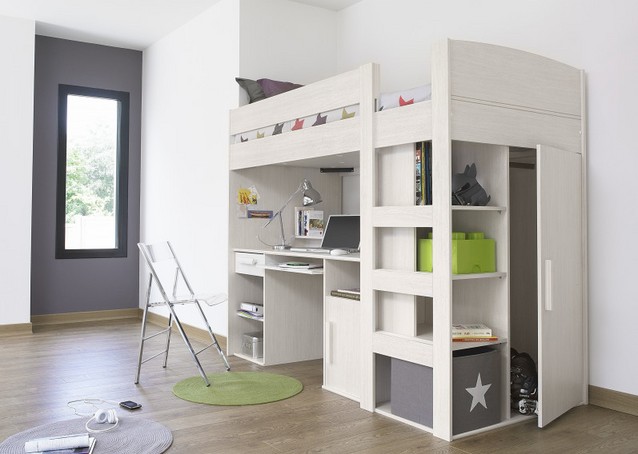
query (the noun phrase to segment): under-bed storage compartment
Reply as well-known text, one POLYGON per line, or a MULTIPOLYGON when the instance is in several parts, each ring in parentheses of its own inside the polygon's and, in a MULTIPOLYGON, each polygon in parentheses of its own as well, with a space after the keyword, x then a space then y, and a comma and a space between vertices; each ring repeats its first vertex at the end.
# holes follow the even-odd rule
POLYGON ((376 396, 377 400, 376 407, 377 412, 398 419, 411 422, 423 428, 431 428, 433 423, 433 369, 430 367, 378 354, 375 356, 376 368, 376 396))
POLYGON ((453 433, 455 435, 495 424, 501 421, 501 400, 502 392, 500 376, 501 372, 499 350, 491 348, 483 347, 471 349, 454 351, 453 358, 453 433))
POLYGON ((391 358, 391 410, 394 415, 401 417, 428 427, 432 427, 433 415, 432 397, 433 395, 433 379, 432 368, 426 366, 420 365, 394 358, 391 358))

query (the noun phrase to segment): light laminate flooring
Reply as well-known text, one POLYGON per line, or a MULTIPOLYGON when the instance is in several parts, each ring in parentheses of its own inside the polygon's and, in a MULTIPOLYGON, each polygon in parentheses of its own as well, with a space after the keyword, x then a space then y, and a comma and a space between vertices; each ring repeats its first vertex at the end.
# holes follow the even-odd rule
MULTIPOLYGON (((174 440, 170 454, 255 453, 273 454, 311 452, 342 453, 598 453, 638 453, 638 417, 590 405, 575 408, 544 429, 538 429, 534 420, 449 443, 436 438, 430 434, 380 415, 361 410, 357 403, 322 389, 322 362, 312 361, 262 368, 234 357, 230 358, 232 370, 264 370, 296 377, 304 384, 304 391, 291 399, 257 406, 235 407, 218 407, 191 403, 177 398, 172 393, 172 386, 180 380, 198 374, 179 335, 174 335, 167 369, 162 369, 160 357, 144 364, 139 386, 134 384, 140 323, 136 320, 115 321, 34 327, 34 334, 0 337, 0 440, 34 426, 74 416, 66 402, 77 399, 94 398, 117 401, 132 400, 142 403, 139 415, 159 422, 172 429, 174 440)), ((214 349, 199 355, 207 372, 223 372, 225 368, 214 349)))

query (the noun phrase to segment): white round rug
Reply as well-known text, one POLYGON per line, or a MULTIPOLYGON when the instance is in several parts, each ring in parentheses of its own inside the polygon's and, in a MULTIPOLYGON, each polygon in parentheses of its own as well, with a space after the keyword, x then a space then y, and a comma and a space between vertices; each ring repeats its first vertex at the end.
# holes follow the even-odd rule
MULTIPOLYGON (((166 427, 153 421, 133 416, 119 416, 119 425, 114 429, 106 432, 89 434, 97 440, 92 454, 122 454, 126 453, 145 454, 160 454, 164 452, 171 446, 173 438, 170 430, 166 427)), ((23 431, 8 438, 0 444, 0 454, 24 454, 25 442, 33 439, 82 433, 86 433, 85 425, 87 418, 77 418, 54 422, 23 431)), ((99 428, 97 424, 91 428, 99 428)))

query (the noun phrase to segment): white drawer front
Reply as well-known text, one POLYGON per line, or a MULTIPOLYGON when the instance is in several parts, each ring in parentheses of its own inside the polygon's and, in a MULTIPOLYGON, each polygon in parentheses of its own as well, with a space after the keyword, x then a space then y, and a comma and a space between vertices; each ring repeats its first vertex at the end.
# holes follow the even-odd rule
POLYGON ((264 277, 265 254, 241 253, 237 253, 235 253, 235 272, 238 273, 264 277))

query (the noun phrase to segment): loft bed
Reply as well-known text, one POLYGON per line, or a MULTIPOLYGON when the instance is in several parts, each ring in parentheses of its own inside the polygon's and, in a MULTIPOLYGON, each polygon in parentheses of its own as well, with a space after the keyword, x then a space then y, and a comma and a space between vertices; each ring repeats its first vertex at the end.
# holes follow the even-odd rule
MULTIPOLYGON (((285 200, 291 189, 282 185, 285 178, 297 181, 308 172, 315 171, 315 179, 322 167, 353 167, 361 169, 360 193, 362 226, 361 239, 361 301, 374 301, 373 308, 362 304, 361 326, 372 327, 372 331, 362 330, 362 344, 371 348, 365 355, 360 395, 361 408, 393 416, 391 410, 381 410, 372 357, 381 355, 433 368, 437 387, 433 403, 437 410, 431 430, 438 437, 452 440, 451 379, 452 351, 460 346, 452 344, 444 328, 453 324, 452 284, 457 275, 416 272, 415 231, 419 228, 435 229, 447 249, 438 249, 449 257, 453 217, 474 218, 473 207, 450 207, 449 192, 435 188, 450 188, 451 173, 458 172, 463 160, 489 155, 487 175, 498 187, 492 200, 496 202, 486 224, 494 225, 502 244, 509 244, 508 224, 501 219, 508 217, 508 150, 536 150, 538 144, 584 156, 585 102, 583 72, 565 64, 530 53, 488 44, 447 40, 432 48, 431 97, 395 109, 381 108, 380 66, 372 64, 230 111, 229 163, 231 172, 231 193, 239 183, 246 184, 262 177, 268 167, 268 185, 276 200, 285 200), (414 180, 403 177, 414 172, 414 142, 432 141, 434 200, 433 206, 414 206, 414 180), (390 315, 394 330, 381 327, 377 318, 384 318, 380 295, 393 293, 415 301, 400 316, 390 315), (338 121, 294 130, 291 125, 299 119, 311 119, 334 111, 338 121), (418 298, 434 299, 426 327, 418 326, 416 304, 418 298), (285 124, 281 134, 257 136, 257 132, 285 124), (385 200, 379 193, 389 186, 397 186, 385 200), (339 118, 344 109, 356 115, 345 119, 339 118), (387 239, 394 247, 383 245, 387 239), (391 156, 401 155, 399 162, 391 156)), ((231 249, 254 245, 255 228, 235 221, 231 211, 231 249)), ((507 265, 486 278, 508 279, 509 257, 507 248, 501 248, 496 261, 507 265)), ((506 337, 510 330, 506 315, 492 315, 498 336, 506 337)), ((509 382, 509 370, 503 367, 501 381, 509 382)), ((503 402, 503 414, 509 419, 509 402, 503 402)), ((586 227, 586 211, 582 203, 582 225, 586 227)), ((508 353, 502 350, 504 361, 509 365, 508 353)), ((339 206, 333 193, 332 208, 339 206)), ((510 297, 501 292, 495 299, 510 297)), ((509 308, 500 310, 509 316, 509 308)), ((258 182, 265 185, 266 176, 258 182)), ((292 226, 292 219, 283 221, 292 226)))
POLYGON ((580 142, 564 139, 565 128, 579 130, 582 106, 580 72, 566 65, 534 54, 487 44, 449 40, 442 58, 433 55, 432 86, 419 87, 416 97, 411 89, 403 96, 416 101, 399 109, 382 109, 384 94, 379 93, 379 67, 372 64, 232 110, 230 114, 230 166, 232 170, 272 164, 301 162, 314 168, 330 163, 329 156, 348 155, 347 164, 357 164, 357 153, 361 148, 361 122, 370 122, 374 148, 431 139, 434 110, 430 92, 435 102, 448 104, 452 115, 449 125, 454 140, 505 144, 522 147, 533 147, 541 137, 549 145, 569 150, 580 150, 580 142))

